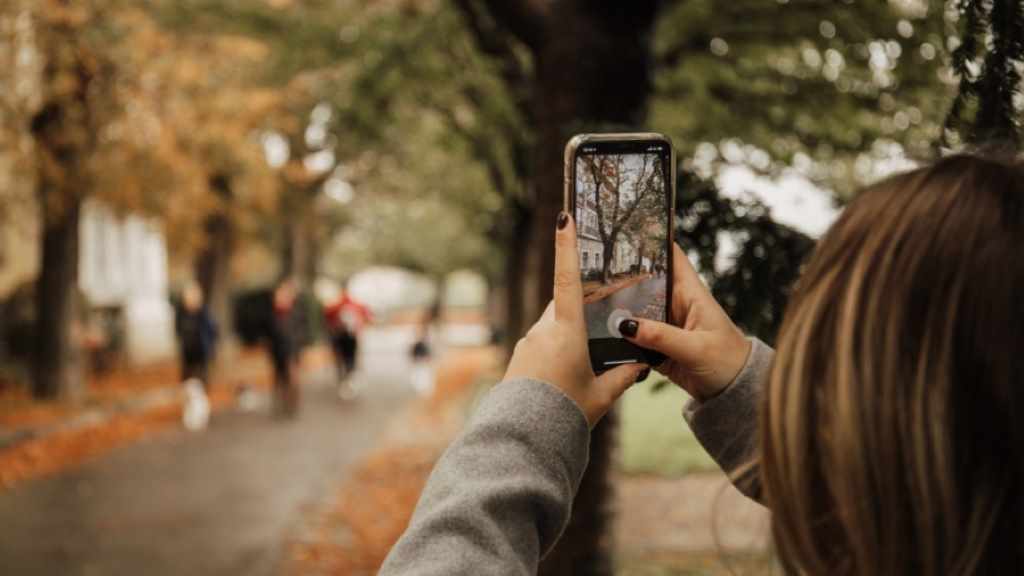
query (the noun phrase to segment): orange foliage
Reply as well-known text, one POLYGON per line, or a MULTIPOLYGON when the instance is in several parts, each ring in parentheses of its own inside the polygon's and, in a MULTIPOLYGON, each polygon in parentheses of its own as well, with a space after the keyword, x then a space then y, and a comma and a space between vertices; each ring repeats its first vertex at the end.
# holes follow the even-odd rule
POLYGON ((47 437, 26 441, 0 453, 0 488, 7 488, 20 481, 54 473, 65 468, 78 465, 113 448, 133 441, 155 430, 177 423, 181 416, 181 406, 170 405, 155 408, 140 414, 116 416, 102 426, 58 433, 47 437))
MULTIPOLYGON (((181 405, 177 401, 132 413, 117 414, 95 425, 61 431, 21 442, 0 451, 0 489, 8 488, 17 483, 51 474, 80 465, 113 449, 164 429, 177 427, 181 419, 181 405)), ((41 428, 58 425, 82 413, 85 408, 107 407, 155 389, 178 387, 178 366, 171 361, 147 366, 116 371, 90 381, 87 406, 34 402, 22 391, 11 391, 0 396, 0 428, 17 430, 24 427, 41 428)), ((230 408, 235 402, 234 385, 239 377, 255 389, 267 390, 271 388, 269 361, 261 348, 243 350, 232 363, 231 377, 215 372, 210 394, 211 409, 215 412, 230 408)), ((315 348, 308 351, 303 359, 303 370, 315 369, 330 352, 315 348)))

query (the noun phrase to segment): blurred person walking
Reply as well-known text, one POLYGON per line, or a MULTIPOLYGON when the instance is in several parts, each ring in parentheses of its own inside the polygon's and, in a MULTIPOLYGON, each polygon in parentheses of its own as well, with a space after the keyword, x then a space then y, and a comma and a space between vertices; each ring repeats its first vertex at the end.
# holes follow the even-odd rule
POLYGON ((351 296, 347 289, 343 289, 335 301, 324 308, 324 317, 328 329, 332 350, 334 354, 338 377, 338 393, 344 400, 356 395, 357 391, 352 385, 350 379, 357 369, 360 333, 366 325, 372 321, 372 314, 369 308, 351 296))
POLYGON ((268 349, 274 370, 274 408, 277 413, 286 416, 295 416, 298 411, 300 396, 296 375, 298 361, 301 350, 302 336, 302 314, 297 308, 297 287, 294 280, 286 279, 279 283, 272 293, 271 304, 271 311, 267 333, 268 349))
POLYGON ((438 297, 421 319, 417 327, 416 340, 410 350, 411 367, 410 374, 410 384, 416 392, 423 396, 427 396, 433 393, 434 381, 433 360, 436 352, 432 343, 432 329, 439 320, 441 315, 441 303, 438 297))
POLYGON ((210 416, 209 393, 210 389, 209 364, 214 354, 218 332, 216 324, 205 302, 201 287, 196 282, 191 282, 183 289, 181 302, 177 309, 175 319, 175 330, 179 342, 182 371, 181 377, 185 392, 182 421, 185 427, 190 430, 201 430, 206 428, 210 416))
POLYGON ((218 328, 206 304, 201 287, 196 282, 191 282, 183 289, 181 302, 176 311, 175 330, 179 344, 181 365, 181 381, 185 382, 194 379, 201 383, 204 391, 209 392, 209 365, 214 355, 218 333, 218 328))

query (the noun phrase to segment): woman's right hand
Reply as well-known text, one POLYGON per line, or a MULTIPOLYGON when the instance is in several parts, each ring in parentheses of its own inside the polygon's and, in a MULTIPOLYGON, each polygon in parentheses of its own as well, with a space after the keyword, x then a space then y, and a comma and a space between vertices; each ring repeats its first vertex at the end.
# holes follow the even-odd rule
POLYGON ((734 324, 703 283, 687 257, 678 245, 674 245, 673 262, 673 284, 671 308, 671 324, 657 321, 637 318, 624 320, 619 325, 620 332, 630 341, 640 346, 660 352, 668 359, 657 369, 699 401, 707 400, 725 389, 737 376, 745 364, 752 345, 734 324))

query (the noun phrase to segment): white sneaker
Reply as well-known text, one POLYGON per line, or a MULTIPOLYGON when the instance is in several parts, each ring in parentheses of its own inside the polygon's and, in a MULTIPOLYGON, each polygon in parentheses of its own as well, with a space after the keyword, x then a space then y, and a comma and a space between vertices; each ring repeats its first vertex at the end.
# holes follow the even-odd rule
POLYGON ((191 378, 184 383, 185 393, 185 400, 182 417, 184 426, 187 430, 194 431, 199 431, 205 429, 208 425, 210 414, 210 404, 201 381, 195 378, 191 378))

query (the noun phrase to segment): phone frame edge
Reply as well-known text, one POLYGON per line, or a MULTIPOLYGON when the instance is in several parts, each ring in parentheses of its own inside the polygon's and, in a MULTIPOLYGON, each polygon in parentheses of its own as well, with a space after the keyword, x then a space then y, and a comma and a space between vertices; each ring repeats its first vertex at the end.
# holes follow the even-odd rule
MULTIPOLYGON (((675 273, 672 253, 675 242, 675 215, 677 207, 677 154, 674 144, 668 136, 655 132, 638 132, 634 133, 583 133, 575 135, 567 141, 564 151, 563 180, 563 210, 574 217, 574 211, 570 205, 570 186, 573 181, 573 161, 580 145, 592 142, 637 141, 652 140, 665 142, 669 146, 670 156, 670 202, 667 245, 668 255, 668 283, 665 322, 671 321, 672 302, 674 294, 672 278, 675 273)), ((591 360, 596 374, 599 368, 591 360)))

